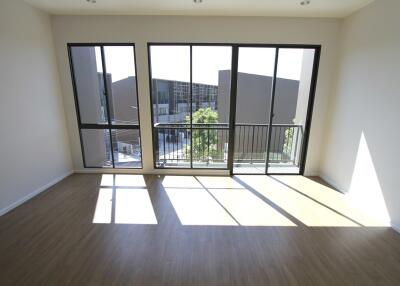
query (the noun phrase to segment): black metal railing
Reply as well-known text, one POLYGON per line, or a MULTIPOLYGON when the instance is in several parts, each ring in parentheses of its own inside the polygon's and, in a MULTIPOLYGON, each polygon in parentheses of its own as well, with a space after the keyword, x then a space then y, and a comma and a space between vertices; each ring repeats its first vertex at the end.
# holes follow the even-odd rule
MULTIPOLYGON (((226 164, 228 157, 229 127, 228 123, 204 124, 193 124, 191 129, 189 124, 181 123, 167 124, 159 123, 154 125, 154 136, 156 149, 155 152, 157 166, 183 166, 190 167, 191 163, 206 164, 204 165, 215 164, 226 164)), ((268 132, 269 124, 251 124, 239 123, 235 125, 235 138, 234 159, 235 163, 265 163, 266 159, 266 155, 268 132)), ((291 165, 298 165, 298 157, 300 146, 302 140, 303 130, 301 125, 279 124, 272 124, 269 159, 269 163, 279 163, 291 165)))
POLYGON ((140 138, 138 135, 138 131, 133 129, 116 129, 112 131, 111 135, 113 143, 112 147, 110 143, 110 138, 109 131, 104 132, 104 140, 106 148, 106 158, 108 165, 112 165, 112 151, 114 158, 114 163, 120 166, 125 166, 129 167, 133 165, 141 167, 141 157, 140 138), (119 157, 120 154, 131 157, 131 159, 124 162, 120 162, 119 157), (121 144, 122 146, 118 146, 121 144))
MULTIPOLYGON (((234 159, 236 162, 249 163, 262 163, 266 161, 266 154, 269 124, 242 124, 236 124, 235 135, 235 150, 234 159)), ((284 163, 293 165, 297 165, 298 163, 297 157, 303 133, 302 125, 280 124, 272 124, 271 137, 269 149, 269 163, 284 163)))

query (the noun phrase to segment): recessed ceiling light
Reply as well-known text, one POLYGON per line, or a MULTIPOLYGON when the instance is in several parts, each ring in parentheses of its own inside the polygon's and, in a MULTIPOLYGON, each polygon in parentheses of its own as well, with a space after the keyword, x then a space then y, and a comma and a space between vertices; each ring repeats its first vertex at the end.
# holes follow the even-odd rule
POLYGON ((310 4, 310 0, 304 0, 299 3, 303 6, 309 5, 310 4))

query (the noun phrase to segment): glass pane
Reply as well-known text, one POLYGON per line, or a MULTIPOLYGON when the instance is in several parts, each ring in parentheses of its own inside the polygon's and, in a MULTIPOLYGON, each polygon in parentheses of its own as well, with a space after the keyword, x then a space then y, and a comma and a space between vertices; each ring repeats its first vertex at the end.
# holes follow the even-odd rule
POLYGON ((193 168, 227 168, 227 131, 214 129, 229 126, 230 94, 231 64, 232 56, 232 47, 226 46, 192 46, 192 128, 201 128, 192 131, 193 135, 192 145, 193 153, 193 168))
POLYGON ((190 168, 190 160, 191 156, 190 143, 190 130, 183 127, 170 128, 168 127, 158 127, 154 129, 154 138, 155 140, 154 145, 156 156, 156 166, 162 168, 174 167, 185 168, 190 168))
POLYGON ((299 173, 301 147, 303 139, 303 134, 306 120, 309 97, 315 49, 279 49, 279 54, 275 96, 274 105, 274 114, 271 133, 271 141, 269 153, 268 173, 299 173))
POLYGON ((82 136, 83 146, 86 167, 112 167, 112 163, 111 148, 110 140, 109 131, 105 129, 81 129, 82 136))
POLYGON ((233 169, 234 173, 265 173, 266 169, 266 150, 270 109, 271 90, 273 80, 275 57, 275 48, 239 47, 237 86, 236 117, 235 132, 234 164, 233 169))
POLYGON ((138 104, 136 90, 136 76, 135 71, 134 46, 105 46, 104 51, 107 74, 107 84, 110 109, 110 115, 112 124, 138 124, 138 104))
POLYGON ((152 86, 153 118, 154 124, 165 124, 174 123, 181 124, 186 121, 186 117, 190 115, 190 46, 151 46, 150 51, 151 60, 152 86))
POLYGON ((102 124, 107 123, 107 110, 102 68, 100 47, 71 47, 71 54, 78 100, 81 119, 81 123, 102 124))
POLYGON ((112 131, 113 148, 114 156, 114 163, 116 168, 142 168, 141 157, 141 144, 140 139, 139 130, 133 129, 117 129, 112 131))
POLYGON ((156 167, 174 167, 185 168, 190 167, 190 135, 188 123, 190 114, 190 46, 151 46, 150 50, 152 81, 152 101, 153 105, 154 137, 155 140, 153 148, 155 148, 156 158, 156 167))

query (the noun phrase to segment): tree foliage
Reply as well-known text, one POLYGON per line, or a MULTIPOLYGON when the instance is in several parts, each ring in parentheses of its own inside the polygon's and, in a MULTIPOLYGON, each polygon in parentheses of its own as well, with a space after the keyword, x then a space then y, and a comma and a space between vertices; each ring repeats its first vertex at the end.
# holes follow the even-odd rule
MULTIPOLYGON (((207 160, 211 158, 216 154, 217 150, 217 144, 218 140, 217 131, 210 128, 210 124, 218 123, 218 113, 210 108, 201 108, 194 112, 192 119, 192 124, 196 127, 204 127, 199 129, 192 129, 192 152, 194 160, 202 160, 203 158, 207 160)), ((186 116, 185 120, 188 125, 190 122, 190 116, 186 116)))

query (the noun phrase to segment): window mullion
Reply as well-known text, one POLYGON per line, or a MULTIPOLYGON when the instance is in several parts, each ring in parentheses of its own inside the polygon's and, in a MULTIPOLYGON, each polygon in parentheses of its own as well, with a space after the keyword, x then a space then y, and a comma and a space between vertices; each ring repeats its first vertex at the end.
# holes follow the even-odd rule
POLYGON ((269 120, 268 127, 267 144, 266 149, 267 147, 266 154, 265 174, 268 174, 269 163, 269 159, 271 140, 272 127, 274 112, 274 104, 276 87, 277 71, 278 67, 279 55, 279 50, 278 46, 275 50, 275 56, 274 69, 272 85, 271 91, 270 108, 269 120))
POLYGON ((237 86, 238 64, 238 51, 239 47, 235 44, 232 48, 231 76, 230 97, 229 125, 228 126, 229 131, 228 148, 228 159, 227 166, 229 171, 232 176, 233 173, 234 150, 235 136, 236 114, 237 92, 237 86))
POLYGON ((110 139, 110 144, 112 163, 113 168, 115 168, 115 164, 114 157, 113 148, 112 129, 111 130, 112 125, 110 108, 109 101, 108 93, 107 76, 107 72, 105 60, 104 50, 104 46, 100 46, 101 50, 101 58, 103 70, 103 76, 104 92, 106 100, 107 114, 108 123, 108 127, 110 139))
POLYGON ((189 108, 190 112, 190 168, 193 168, 193 137, 192 118, 193 118, 192 115, 193 109, 192 111, 193 99, 192 78, 192 67, 193 69, 192 60, 192 45, 190 45, 190 110, 189 108))

